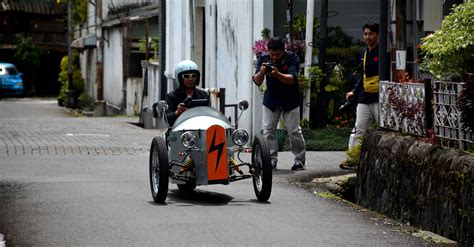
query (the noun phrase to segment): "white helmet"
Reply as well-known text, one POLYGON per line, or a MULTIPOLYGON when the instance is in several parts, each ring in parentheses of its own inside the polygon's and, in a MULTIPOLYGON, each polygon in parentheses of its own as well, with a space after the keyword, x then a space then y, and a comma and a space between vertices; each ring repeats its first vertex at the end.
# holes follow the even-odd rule
POLYGON ((181 86, 183 82, 183 80, 181 74, 185 73, 186 72, 191 72, 199 74, 196 80, 196 85, 200 84, 199 83, 200 76, 200 72, 198 67, 196 63, 190 60, 183 60, 176 65, 175 74, 175 80, 176 78, 179 82, 180 87, 181 86))

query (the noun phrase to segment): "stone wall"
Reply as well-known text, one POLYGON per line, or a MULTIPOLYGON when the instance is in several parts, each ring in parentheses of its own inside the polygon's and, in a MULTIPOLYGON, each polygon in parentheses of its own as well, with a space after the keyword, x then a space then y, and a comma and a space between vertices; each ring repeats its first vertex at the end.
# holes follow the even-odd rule
POLYGON ((474 202, 473 198, 474 168, 474 155, 462 155, 456 150, 446 149, 418 140, 411 136, 402 135, 397 133, 378 130, 368 133, 363 143, 361 153, 361 159, 357 175, 359 181, 356 190, 356 199, 358 204, 417 227, 439 234, 468 246, 474 246, 474 202))

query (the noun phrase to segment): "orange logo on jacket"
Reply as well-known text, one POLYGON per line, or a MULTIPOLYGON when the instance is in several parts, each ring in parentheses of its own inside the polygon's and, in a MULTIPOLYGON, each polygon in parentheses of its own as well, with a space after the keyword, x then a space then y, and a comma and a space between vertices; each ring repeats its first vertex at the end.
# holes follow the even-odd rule
POLYGON ((208 180, 224 180, 228 179, 227 159, 226 144, 226 140, 225 129, 221 126, 217 125, 213 125, 207 129, 206 134, 207 159, 208 169, 208 180))

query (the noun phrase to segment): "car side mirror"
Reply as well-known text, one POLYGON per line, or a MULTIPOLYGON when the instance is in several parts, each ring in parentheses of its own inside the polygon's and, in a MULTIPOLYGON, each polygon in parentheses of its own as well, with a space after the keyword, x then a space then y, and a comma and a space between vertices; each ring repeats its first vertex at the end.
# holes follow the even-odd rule
POLYGON ((243 113, 247 108, 248 110, 249 104, 247 100, 240 100, 238 104, 238 107, 241 111, 239 115, 235 124, 235 126, 237 126, 240 119, 243 113))
POLYGON ((238 105, 239 109, 243 111, 247 109, 248 109, 249 105, 248 101, 246 100, 243 100, 239 101, 238 105))

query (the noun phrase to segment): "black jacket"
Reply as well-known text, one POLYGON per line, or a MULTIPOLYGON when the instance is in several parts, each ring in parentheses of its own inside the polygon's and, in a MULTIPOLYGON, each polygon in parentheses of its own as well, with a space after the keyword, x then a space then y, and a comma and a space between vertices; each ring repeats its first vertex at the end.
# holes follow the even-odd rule
MULTIPOLYGON (((168 122, 168 123, 172 127, 177 117, 175 113, 179 104, 180 103, 184 102, 184 101, 187 97, 186 92, 185 94, 184 88, 180 87, 170 92, 166 95, 165 100, 166 101, 168 105, 168 109, 166 110, 166 114, 168 122)), ((192 99, 207 99, 210 106, 210 96, 208 92, 202 89, 196 87, 195 91, 192 96, 192 99)))
MULTIPOLYGON (((360 70, 368 77, 376 76, 379 75, 378 67, 379 61, 379 48, 378 44, 375 48, 370 51, 369 52, 367 48, 362 51, 360 61, 360 70), (365 72, 363 68, 364 68, 363 62, 364 54, 367 49, 365 72)), ((379 94, 377 93, 368 93, 364 91, 363 86, 363 73, 361 79, 357 82, 353 91, 356 94, 358 94, 358 103, 369 104, 378 102, 379 94)))

